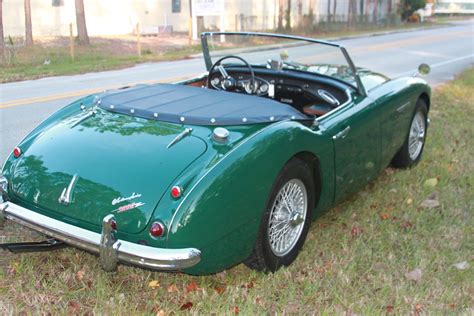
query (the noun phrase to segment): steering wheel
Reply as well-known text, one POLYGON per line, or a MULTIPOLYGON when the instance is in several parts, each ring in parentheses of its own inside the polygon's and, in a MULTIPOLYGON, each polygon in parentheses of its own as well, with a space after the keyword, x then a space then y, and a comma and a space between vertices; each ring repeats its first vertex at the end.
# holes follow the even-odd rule
POLYGON ((207 78, 207 85, 206 83, 207 88, 211 88, 211 76, 216 68, 217 68, 223 77, 222 90, 226 91, 230 91, 234 90, 238 87, 237 80, 229 75, 225 69, 221 62, 227 59, 237 59, 244 63, 247 68, 248 68, 251 75, 250 85, 251 89, 251 94, 255 93, 256 88, 255 83, 255 75, 253 70, 249 63, 242 58, 234 55, 227 55, 216 61, 209 70, 209 74, 207 78))

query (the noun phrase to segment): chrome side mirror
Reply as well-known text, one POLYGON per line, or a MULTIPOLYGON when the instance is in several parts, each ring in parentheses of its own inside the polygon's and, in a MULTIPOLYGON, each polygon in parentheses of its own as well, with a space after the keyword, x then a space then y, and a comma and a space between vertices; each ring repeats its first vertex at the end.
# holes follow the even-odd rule
POLYGON ((421 75, 425 76, 429 74, 431 70, 431 68, 428 64, 424 63, 423 63, 418 66, 418 73, 421 75))

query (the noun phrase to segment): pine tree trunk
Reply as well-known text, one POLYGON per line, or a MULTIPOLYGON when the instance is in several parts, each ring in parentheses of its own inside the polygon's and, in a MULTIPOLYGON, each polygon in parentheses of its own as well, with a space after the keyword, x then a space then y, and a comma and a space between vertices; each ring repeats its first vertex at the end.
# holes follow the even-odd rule
POLYGON ((373 22, 376 23, 378 22, 378 5, 379 0, 374 0, 374 4, 373 17, 373 22))
POLYGON ((327 13, 327 22, 330 23, 331 21, 331 0, 328 0, 327 13))
POLYGON ((336 21, 336 14, 337 10, 336 12, 337 6, 337 0, 334 0, 333 12, 332 16, 333 14, 333 21, 336 21))
POLYGON ((348 6, 347 19, 347 23, 348 25, 352 25, 352 15, 353 17, 352 10, 352 0, 349 0, 348 6))
POLYGON ((357 20, 357 0, 351 0, 352 12, 352 20, 353 24, 355 24, 357 20))
POLYGON ((291 30, 291 0, 287 0, 287 7, 286 16, 285 18, 286 22, 285 29, 287 30, 291 30))
POLYGON ((279 0, 278 20, 278 28, 276 28, 280 31, 283 30, 283 23, 284 5, 284 0, 279 0))
POLYGON ((3 4, 3 0, 0 0, 0 61, 3 61, 4 57, 5 45, 4 41, 3 22, 3 9, 2 11, 3 4))
POLYGON ((25 45, 28 46, 32 46, 33 44, 32 26, 31 15, 31 7, 30 0, 24 0, 25 21, 25 45))
POLYGON ((76 18, 77 28, 79 43, 82 44, 88 45, 90 43, 88 34, 87 29, 85 17, 84 3, 83 0, 75 0, 76 18))

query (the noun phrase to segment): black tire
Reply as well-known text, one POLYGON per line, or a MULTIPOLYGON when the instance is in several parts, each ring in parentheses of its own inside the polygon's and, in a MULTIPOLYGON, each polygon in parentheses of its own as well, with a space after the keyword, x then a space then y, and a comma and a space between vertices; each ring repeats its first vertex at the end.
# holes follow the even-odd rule
POLYGON ((301 159, 293 158, 283 167, 273 185, 261 221, 260 227, 254 248, 249 258, 244 261, 244 264, 253 269, 266 272, 276 272, 282 265, 287 266, 293 262, 296 258, 305 241, 311 222, 313 209, 315 204, 314 199, 315 186, 312 174, 312 168, 301 159), (269 237, 269 224, 273 206, 280 191, 286 184, 295 179, 304 184, 307 199, 306 216, 303 223, 303 227, 297 240, 294 244, 289 252, 281 256, 275 255, 271 247, 269 237))
POLYGON ((392 161, 392 166, 399 168, 408 168, 418 163, 421 158, 426 140, 427 131, 428 123, 428 111, 426 103, 423 99, 418 99, 412 118, 410 125, 410 127, 403 145, 394 157, 392 161), (410 156, 409 147, 410 130, 417 114, 422 115, 424 123, 424 135, 421 148, 415 157, 410 156))

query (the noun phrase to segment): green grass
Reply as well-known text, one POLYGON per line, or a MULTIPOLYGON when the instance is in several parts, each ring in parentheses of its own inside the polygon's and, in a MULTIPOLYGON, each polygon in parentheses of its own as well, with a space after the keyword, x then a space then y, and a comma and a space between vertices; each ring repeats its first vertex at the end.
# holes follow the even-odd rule
POLYGON ((125 53, 120 50, 120 47, 115 51, 106 45, 101 43, 88 46, 76 46, 75 57, 74 61, 71 60, 70 54, 68 46, 46 46, 36 45, 32 47, 22 47, 17 50, 16 55, 11 64, 0 67, 0 83, 22 80, 35 79, 43 77, 75 74, 91 72, 96 72, 114 69, 129 67, 139 63, 157 61, 184 59, 191 54, 200 53, 200 45, 195 45, 174 49, 169 49, 160 53, 154 53, 149 49, 143 48, 141 58, 132 53, 125 53), (45 64, 46 59, 51 63, 45 64))
MULTIPOLYGON (((6 58, 9 62, 0 63, 0 83, 39 78, 43 77, 75 74, 108 70, 129 67, 139 63, 147 62, 166 61, 184 59, 191 55, 201 52, 200 44, 184 45, 172 48, 161 48, 156 44, 154 48, 142 43, 142 56, 138 57, 134 49, 129 49, 135 47, 135 42, 129 38, 121 40, 101 39, 91 39, 92 44, 88 46, 75 45, 75 60, 71 61, 68 38, 59 38, 52 44, 37 44, 32 47, 17 47, 14 59, 6 58), (50 61, 49 65, 44 63, 50 61)), ((335 23, 319 28, 317 32, 305 35, 310 37, 327 38, 343 37, 384 31, 401 30, 412 28, 428 28, 433 26, 448 23, 444 22, 428 22, 417 24, 410 23, 391 26, 375 26, 371 24, 362 25, 349 29, 345 23, 335 23)), ((296 31, 292 33, 301 35, 301 32, 296 31)), ((12 55, 8 49, 7 56, 12 55)))
MULTIPOLYGON (((191 311, 199 314, 222 313, 231 314, 238 310, 242 314, 271 314, 275 313, 341 315, 345 313, 355 313, 360 315, 393 313, 402 315, 415 314, 471 315, 474 311, 474 230, 473 207, 474 200, 473 115, 474 70, 470 69, 453 82, 434 91, 429 134, 423 158, 417 166, 409 170, 386 169, 376 181, 326 214, 313 223, 304 247, 294 264, 273 274, 263 274, 252 271, 241 265, 213 276, 197 277, 180 274, 151 272, 119 265, 118 272, 110 274, 101 270, 96 257, 72 248, 54 252, 17 255, 3 253, 0 260, 0 313, 15 312, 65 314, 77 313, 86 314, 155 314, 162 309, 166 313, 180 313, 183 305, 192 302, 191 311), (421 207, 420 203, 435 191, 439 195, 440 207, 431 209, 421 207), (406 274, 418 267, 423 273, 420 281, 407 280, 406 274), (452 265, 466 260, 470 266, 467 270, 459 270, 452 265), (426 186, 425 181, 434 178, 439 179, 436 186, 426 186), (160 284, 154 289, 149 286, 150 281, 156 281, 160 284)), ((0 234, 21 238, 25 230, 9 222, 0 234)))

